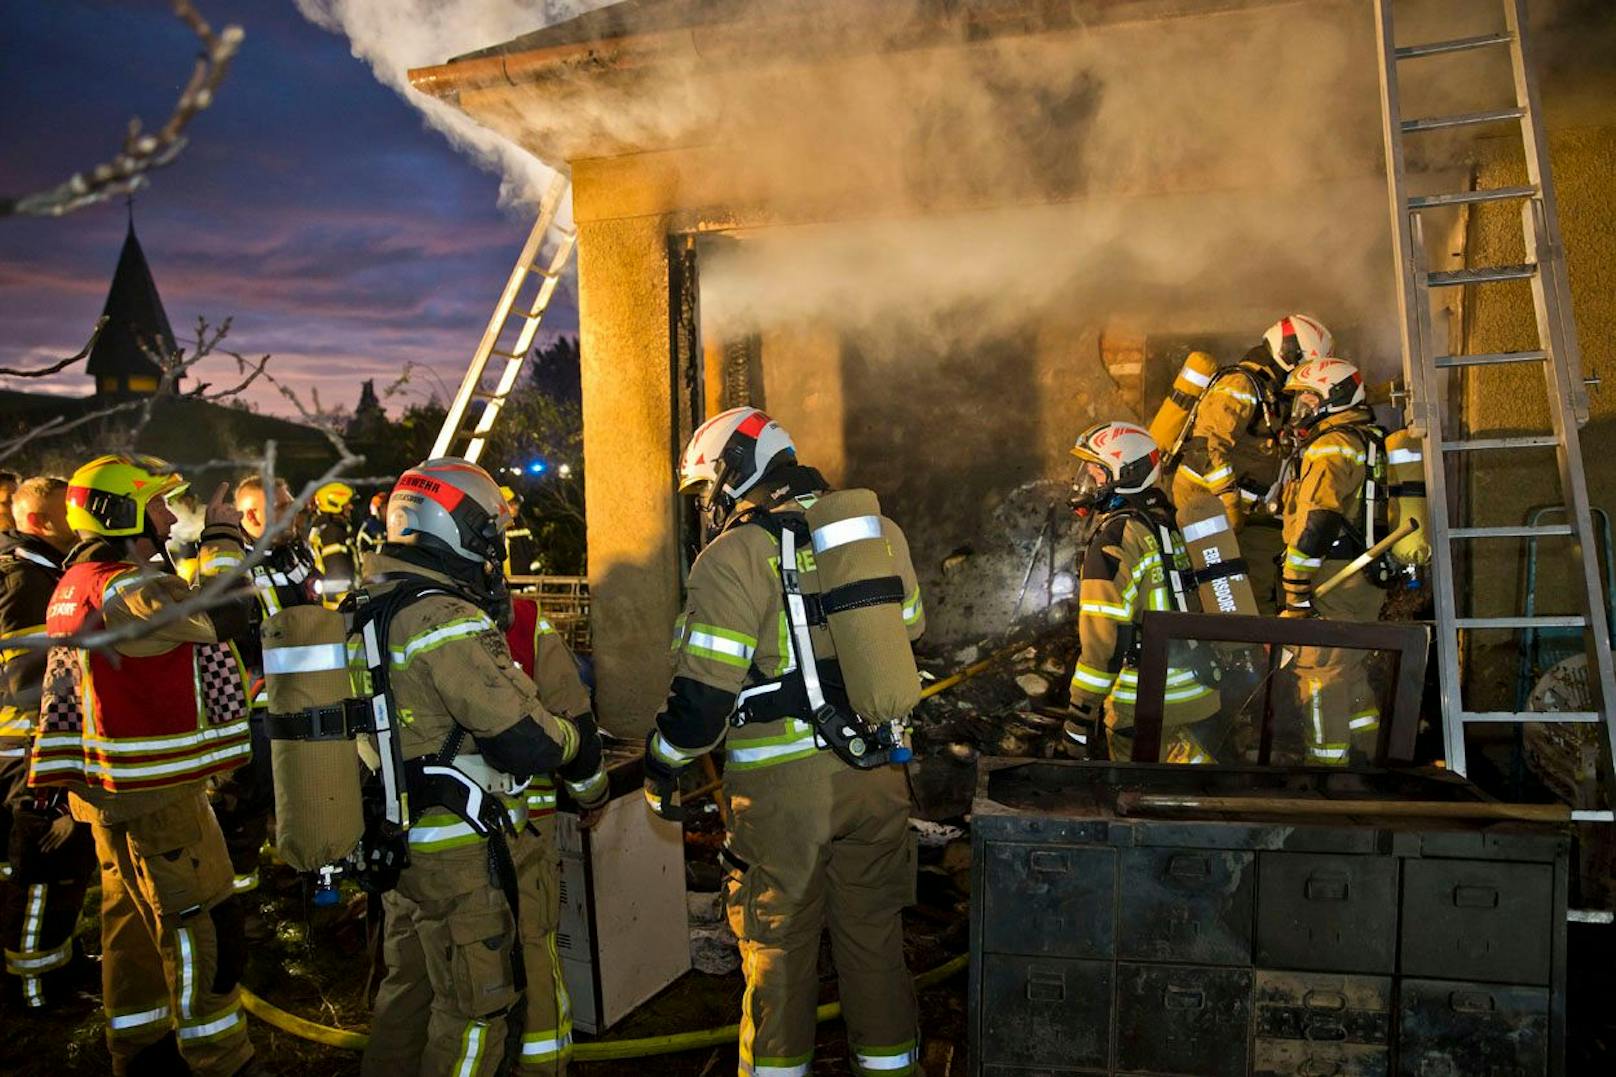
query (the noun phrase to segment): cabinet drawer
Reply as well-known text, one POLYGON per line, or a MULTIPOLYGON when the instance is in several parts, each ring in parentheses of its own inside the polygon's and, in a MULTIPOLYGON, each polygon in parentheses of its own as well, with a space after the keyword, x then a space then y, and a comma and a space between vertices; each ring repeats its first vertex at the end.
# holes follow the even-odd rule
POLYGON ((1398 859, 1390 857, 1263 853, 1259 861, 1256 962, 1265 967, 1389 974, 1395 970, 1398 897, 1398 859))
POLYGON ((1112 991, 1112 964, 1105 961, 1070 960, 991 954, 984 958, 980 991, 980 1056, 985 1066, 1029 1067, 1028 1072, 1070 1072, 1104 1069, 1109 1056, 1112 991))
POLYGON ((1121 851, 1118 956, 1127 959, 1247 966, 1251 965, 1255 861, 1252 852, 1166 848, 1134 848, 1121 851))
POLYGON ((1402 972, 1407 975, 1438 979, 1487 981, 1512 984, 1548 984, 1551 971, 1551 941, 1554 928, 1552 867, 1544 864, 1426 859, 1405 862, 1402 922, 1402 972))
POLYGON ((1388 977, 1348 976, 1325 973, 1258 970, 1255 975, 1254 1004, 1255 1043, 1253 1073, 1260 1077, 1385 1077, 1389 1074, 1392 982, 1388 977))
POLYGON ((1398 1075, 1405 1077, 1541 1077, 1549 1073, 1548 1030, 1549 993, 1545 988, 1410 979, 1400 982, 1398 1037, 1398 1075))
POLYGON ((1226 968, 1120 963, 1117 967, 1117 1031, 1116 1070, 1157 1074, 1193 1074, 1199 1077, 1246 1077, 1251 1029, 1252 972, 1226 968))
POLYGON ((1115 937, 1113 921, 1116 892, 1116 853, 1111 848, 990 842, 986 844, 984 888, 985 902, 981 917, 984 952, 1084 958, 1108 958, 1114 955, 1115 937))

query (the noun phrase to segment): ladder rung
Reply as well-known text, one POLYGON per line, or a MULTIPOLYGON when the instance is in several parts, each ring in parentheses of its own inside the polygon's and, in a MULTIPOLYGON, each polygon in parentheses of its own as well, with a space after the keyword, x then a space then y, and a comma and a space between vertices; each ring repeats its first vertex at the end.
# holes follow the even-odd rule
POLYGON ((1595 723, 1602 720, 1602 715, 1598 712, 1461 712, 1458 716, 1459 720, 1465 723, 1489 722, 1494 723, 1523 723, 1530 722, 1553 723, 1595 723))
POLYGON ((1462 51, 1508 43, 1513 39, 1513 35, 1507 32, 1496 33, 1443 41, 1432 42, 1398 48, 1395 53, 1398 59, 1408 59, 1462 51))
POLYGON ((1519 119, 1525 115, 1525 109, 1517 105, 1505 108, 1450 116, 1421 118, 1402 122, 1401 127, 1403 132, 1408 133, 1492 123, 1519 119))
POLYGON ((1548 352, 1541 350, 1492 353, 1485 353, 1470 355, 1447 355, 1435 357, 1435 366, 1440 369, 1456 368, 1514 363, 1543 361, 1548 358, 1548 352))
POLYGON ((525 353, 515 353, 502 350, 497 349, 490 349, 490 354, 511 361, 519 361, 525 359, 525 353))
POLYGON ((1456 628, 1475 630, 1498 629, 1551 628, 1580 628, 1586 626, 1586 619, 1578 615, 1535 615, 1527 616, 1483 617, 1457 618, 1454 622, 1456 628))
POLYGON ((1446 441, 1442 442, 1442 451, 1449 452, 1507 449, 1557 447, 1560 442, 1552 435, 1540 435, 1446 441))
POLYGON ((1539 192, 1536 186, 1519 186, 1514 187, 1491 188, 1424 196, 1411 197, 1408 201, 1409 208, 1415 210, 1428 208, 1501 201, 1533 197, 1539 192))
POLYGON ((1551 524, 1547 525, 1524 525, 1490 526, 1463 528, 1451 528, 1448 533, 1451 539, 1517 538, 1531 538, 1557 536, 1569 536, 1573 534, 1573 528, 1568 524, 1551 524))
POLYGON ((542 265, 538 263, 532 263, 527 268, 530 274, 537 275, 549 279, 559 279, 562 275, 562 271, 555 271, 550 269, 548 265, 542 265))
POLYGON ((1538 268, 1536 264, 1522 264, 1520 265, 1494 266, 1452 271, 1432 272, 1427 275, 1427 282, 1429 287, 1442 287, 1501 282, 1528 279, 1536 275, 1538 268))
POLYGON ((472 391, 471 398, 475 400, 491 401, 498 399, 504 399, 497 393, 490 390, 478 388, 472 391))

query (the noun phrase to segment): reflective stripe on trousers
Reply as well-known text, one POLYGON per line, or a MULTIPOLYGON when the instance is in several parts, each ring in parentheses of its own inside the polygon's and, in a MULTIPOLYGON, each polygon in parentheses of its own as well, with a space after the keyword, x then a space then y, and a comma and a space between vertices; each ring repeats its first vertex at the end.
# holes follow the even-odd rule
POLYGON ((904 1076, 913 1073, 918 1060, 917 1042, 912 1040, 907 1043, 886 1047, 853 1046, 853 1061, 855 1071, 862 1074, 876 1074, 904 1076))
POLYGON ((474 1019, 468 1023, 462 1038, 460 1050, 455 1062, 453 1071, 454 1077, 475 1077, 478 1071, 485 1045, 489 1022, 474 1019))

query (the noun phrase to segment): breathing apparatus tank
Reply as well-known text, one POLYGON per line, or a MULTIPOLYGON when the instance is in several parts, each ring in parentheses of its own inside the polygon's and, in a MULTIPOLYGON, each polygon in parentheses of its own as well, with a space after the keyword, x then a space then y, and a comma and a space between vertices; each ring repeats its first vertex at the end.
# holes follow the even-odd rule
POLYGON ((1385 440, 1388 486, 1388 534, 1410 520, 1417 520, 1420 526, 1409 535, 1395 543, 1390 552, 1391 559, 1401 565, 1425 565, 1431 560, 1432 550, 1429 540, 1422 439, 1404 429, 1390 433, 1385 440))
POLYGON ((1187 357, 1148 429, 1151 436, 1169 457, 1175 455, 1186 431, 1193 409, 1219 368, 1219 362, 1207 352, 1193 351, 1187 357))
POLYGON ((1210 495, 1201 495, 1190 499, 1178 509, 1178 522, 1193 568, 1200 608, 1204 612, 1256 616, 1259 612, 1247 565, 1241 554, 1237 538, 1221 499, 1210 495))
POLYGON ((806 510, 822 604, 852 709, 870 721, 891 722, 904 720, 919 701, 919 678, 902 613, 902 584, 890 545, 883 534, 878 499, 870 490, 854 489, 826 493, 806 510))
POLYGON ((315 604, 285 608, 263 624, 262 638, 269 707, 265 728, 270 738, 275 793, 277 848, 283 860, 298 871, 317 871, 354 853, 364 832, 360 767, 350 715, 353 692, 348 665, 346 623, 342 614, 315 604))

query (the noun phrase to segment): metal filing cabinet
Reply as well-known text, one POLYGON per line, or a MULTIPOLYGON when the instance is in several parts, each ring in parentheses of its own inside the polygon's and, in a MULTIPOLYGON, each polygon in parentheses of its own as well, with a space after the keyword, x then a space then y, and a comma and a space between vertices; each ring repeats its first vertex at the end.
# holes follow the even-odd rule
POLYGON ((579 829, 576 816, 563 811, 556 816, 557 845, 560 858, 560 912, 556 947, 572 1006, 574 1028, 587 1033, 600 1033, 690 969, 682 825, 655 818, 645 807, 638 758, 610 764, 611 798, 591 830, 579 829))
POLYGON ((1117 810, 1117 792, 1432 800, 1475 799, 1475 790, 1454 777, 1330 769, 1307 771, 984 760, 973 817, 974 850, 970 1072, 991 1077, 1122 1074, 1158 1077, 1563 1077, 1565 916, 1569 838, 1556 828, 1515 824, 1331 816, 1259 817, 1124 814, 1117 810))

